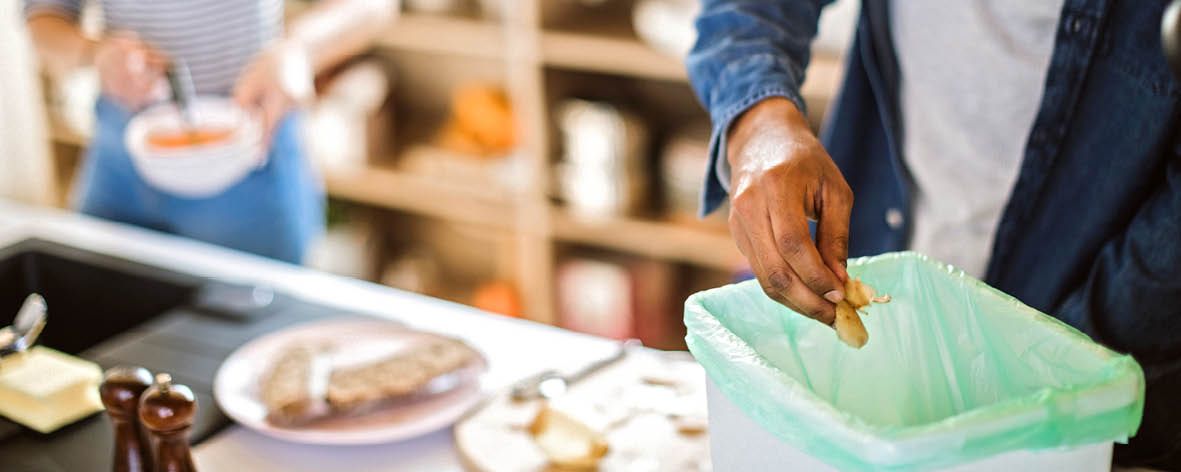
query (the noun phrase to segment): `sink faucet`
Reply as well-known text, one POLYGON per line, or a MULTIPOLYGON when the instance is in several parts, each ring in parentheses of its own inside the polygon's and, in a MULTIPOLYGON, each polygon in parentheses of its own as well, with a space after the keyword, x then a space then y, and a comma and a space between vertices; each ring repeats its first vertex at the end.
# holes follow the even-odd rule
POLYGON ((0 330, 0 357, 25 351, 35 343, 46 323, 46 313, 47 309, 45 301, 41 295, 34 293, 27 297, 18 312, 12 326, 5 327, 0 330))

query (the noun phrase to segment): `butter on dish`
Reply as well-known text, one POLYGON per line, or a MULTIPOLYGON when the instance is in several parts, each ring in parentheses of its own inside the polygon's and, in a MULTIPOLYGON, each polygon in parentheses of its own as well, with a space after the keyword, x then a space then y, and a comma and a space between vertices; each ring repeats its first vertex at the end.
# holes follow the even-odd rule
POLYGON ((35 346, 25 352, 14 354, 0 358, 0 414, 16 422, 42 433, 49 433, 104 409, 97 391, 103 373, 97 364, 41 346, 35 346))

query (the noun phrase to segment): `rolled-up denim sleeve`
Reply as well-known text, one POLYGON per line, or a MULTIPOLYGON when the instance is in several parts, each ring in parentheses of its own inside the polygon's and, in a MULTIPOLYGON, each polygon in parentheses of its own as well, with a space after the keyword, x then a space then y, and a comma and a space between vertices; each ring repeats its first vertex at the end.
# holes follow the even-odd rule
POLYGON ((691 83, 699 99, 711 116, 712 133, 701 206, 701 214, 710 213, 724 201, 728 191, 729 169, 726 157, 726 133, 735 118, 754 104, 766 98, 776 96, 790 99, 803 111, 805 106, 799 91, 810 56, 810 45, 816 33, 820 10, 830 0, 704 0, 701 13, 696 22, 698 38, 686 61, 691 83))
POLYGON ((25 18, 30 18, 36 15, 43 14, 53 14, 75 20, 80 16, 82 5, 82 0, 24 0, 23 7, 25 18))

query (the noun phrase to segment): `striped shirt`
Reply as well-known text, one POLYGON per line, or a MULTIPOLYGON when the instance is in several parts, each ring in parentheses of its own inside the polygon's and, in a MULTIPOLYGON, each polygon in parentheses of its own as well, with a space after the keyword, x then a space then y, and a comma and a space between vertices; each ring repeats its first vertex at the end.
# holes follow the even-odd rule
MULTIPOLYGON (((183 61, 189 68, 196 92, 200 94, 228 94, 245 66, 266 45, 281 34, 283 15, 283 0, 97 0, 102 16, 105 32, 133 31, 144 41, 165 53, 169 58, 183 61)), ((80 15, 83 0, 25 0, 25 17, 47 12, 58 14, 77 21, 80 15)))

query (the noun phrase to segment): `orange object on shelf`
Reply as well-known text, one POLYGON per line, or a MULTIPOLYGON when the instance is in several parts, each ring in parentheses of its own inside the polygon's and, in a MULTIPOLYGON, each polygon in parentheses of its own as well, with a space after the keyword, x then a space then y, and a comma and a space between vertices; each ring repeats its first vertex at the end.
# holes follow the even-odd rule
POLYGON ((451 116, 440 136, 441 145, 451 150, 465 154, 488 157, 502 156, 512 151, 517 142, 515 117, 507 95, 499 86, 484 84, 468 84, 458 88, 453 92, 451 102, 451 116))
POLYGON ((476 288, 471 299, 471 305, 482 310, 520 319, 523 315, 522 304, 516 289, 512 283, 507 281, 491 281, 483 284, 476 288))
POLYGON ((148 134, 146 139, 149 146, 164 149, 174 149, 220 143, 226 141, 233 134, 233 130, 228 128, 211 128, 201 129, 196 128, 192 129, 159 131, 148 134))

